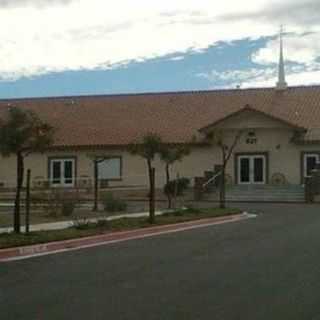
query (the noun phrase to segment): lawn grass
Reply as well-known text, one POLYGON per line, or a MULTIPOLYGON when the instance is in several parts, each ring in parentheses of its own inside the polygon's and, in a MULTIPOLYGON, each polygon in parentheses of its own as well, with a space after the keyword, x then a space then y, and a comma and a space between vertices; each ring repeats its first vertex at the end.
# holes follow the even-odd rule
POLYGON ((240 213, 239 209, 230 208, 224 209, 217 208, 201 209, 196 209, 191 208, 183 210, 177 210, 172 212, 168 212, 156 217, 156 222, 151 225, 146 217, 140 218, 123 218, 110 221, 100 220, 96 223, 87 222, 85 219, 76 221, 73 227, 61 230, 49 231, 42 231, 32 232, 27 235, 22 233, 18 235, 13 233, 7 234, 0 234, 0 249, 13 247, 45 243, 50 242, 84 237, 106 233, 114 231, 121 231, 137 229, 160 225, 165 225, 177 223, 216 217, 226 216, 240 213))

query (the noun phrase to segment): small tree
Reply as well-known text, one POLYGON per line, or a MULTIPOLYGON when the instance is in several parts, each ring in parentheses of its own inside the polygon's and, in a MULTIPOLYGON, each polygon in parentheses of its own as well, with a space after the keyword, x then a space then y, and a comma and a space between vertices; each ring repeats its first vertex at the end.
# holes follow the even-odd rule
POLYGON ((220 173, 220 177, 219 196, 220 208, 225 208, 226 186, 225 176, 226 172, 226 167, 230 159, 232 154, 240 139, 243 133, 243 130, 238 130, 231 139, 231 142, 228 146, 227 139, 231 137, 226 137, 225 133, 226 132, 220 129, 216 129, 206 134, 206 140, 212 144, 218 147, 221 151, 222 164, 220 173))
POLYGON ((152 165, 152 163, 157 154, 160 154, 161 150, 163 144, 160 136, 154 133, 148 133, 143 137, 141 141, 137 141, 133 143, 129 146, 129 150, 132 154, 140 156, 146 160, 147 164, 149 180, 149 219, 150 223, 155 223, 155 170, 152 165))
MULTIPOLYGON (((175 162, 182 161, 183 157, 189 155, 190 151, 190 149, 186 146, 176 146, 164 145, 161 150, 160 155, 161 160, 165 163, 166 179, 166 185, 170 185, 169 184, 171 180, 170 173, 170 168, 175 162)), ((168 208, 170 209, 172 206, 172 194, 169 193, 171 192, 167 192, 166 194, 168 201, 168 208)))
POLYGON ((17 178, 14 211, 14 231, 19 234, 20 231, 20 197, 24 176, 24 158, 34 152, 42 152, 53 143, 53 128, 48 124, 40 119, 33 111, 20 109, 16 107, 9 108, 8 114, 1 124, 0 129, 0 151, 3 156, 9 156, 13 154, 16 156, 17 162, 17 178))

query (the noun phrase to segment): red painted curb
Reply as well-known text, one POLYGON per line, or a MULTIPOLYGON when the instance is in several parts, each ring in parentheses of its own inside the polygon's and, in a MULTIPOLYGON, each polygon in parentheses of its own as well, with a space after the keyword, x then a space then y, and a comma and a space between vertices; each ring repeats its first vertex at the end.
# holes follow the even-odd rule
POLYGON ((211 224, 215 224, 240 220, 245 217, 242 213, 225 217, 211 218, 174 224, 143 228, 134 230, 113 232, 106 233, 99 235, 87 237, 52 242, 28 246, 24 246, 5 249, 0 249, 0 262, 5 260, 21 257, 19 258, 38 255, 59 251, 74 249, 84 246, 92 246, 105 243, 103 242, 122 241, 136 239, 140 237, 145 237, 155 235, 158 233, 162 233, 171 232, 204 226, 211 224))

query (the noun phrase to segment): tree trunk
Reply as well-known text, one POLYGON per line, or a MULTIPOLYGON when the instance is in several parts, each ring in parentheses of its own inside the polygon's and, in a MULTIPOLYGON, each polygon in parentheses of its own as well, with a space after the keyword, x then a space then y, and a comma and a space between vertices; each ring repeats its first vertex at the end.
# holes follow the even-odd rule
MULTIPOLYGON (((168 185, 170 181, 170 171, 169 164, 166 164, 166 184, 168 185)), ((168 205, 168 209, 171 209, 172 207, 172 197, 170 193, 170 192, 167 193, 168 205)))
POLYGON ((148 164, 149 180, 149 221, 152 225, 155 221, 155 169, 152 167, 151 162, 152 161, 148 160, 148 164))
POLYGON ((225 179, 225 165, 223 165, 220 180, 220 208, 222 209, 226 208, 225 199, 226 192, 225 179))
POLYGON ((169 183, 170 181, 170 169, 169 164, 166 164, 166 182, 169 183))
POLYGON ((26 192, 25 210, 25 233, 27 233, 28 234, 30 230, 30 189, 31 175, 31 171, 29 168, 27 171, 27 175, 26 192))
POLYGON ((97 211, 98 209, 98 193, 99 189, 98 182, 98 161, 96 160, 94 160, 94 202, 93 211, 97 211))
POLYGON ((15 199, 14 216, 14 232, 16 233, 20 233, 20 205, 21 191, 23 183, 24 169, 24 160, 23 156, 21 152, 17 152, 17 182, 15 199))

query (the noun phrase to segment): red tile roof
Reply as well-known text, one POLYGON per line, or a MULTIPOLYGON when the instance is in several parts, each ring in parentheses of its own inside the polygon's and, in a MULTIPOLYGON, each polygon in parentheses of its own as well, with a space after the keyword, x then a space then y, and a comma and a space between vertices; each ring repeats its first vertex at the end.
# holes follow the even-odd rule
POLYGON ((307 86, 305 87, 291 87, 283 91, 279 91, 272 88, 227 90, 187 92, 117 95, 44 98, 31 98, 0 101, 0 118, 10 105, 33 110, 39 114, 41 118, 47 121, 56 128, 55 146, 59 147, 68 146, 111 146, 126 145, 149 132, 157 132, 165 141, 173 143, 182 143, 191 141, 193 136, 197 134, 198 130, 242 109, 247 104, 257 110, 296 126, 307 129, 306 139, 314 141, 320 141, 320 86, 307 86))

